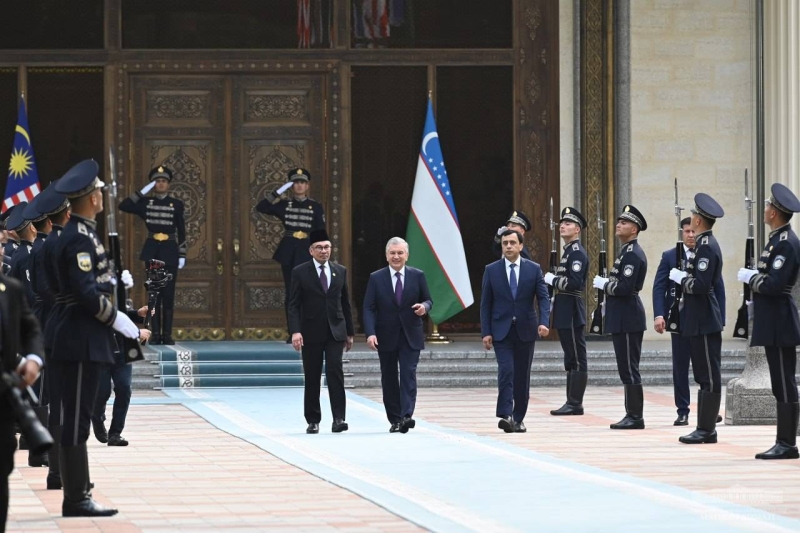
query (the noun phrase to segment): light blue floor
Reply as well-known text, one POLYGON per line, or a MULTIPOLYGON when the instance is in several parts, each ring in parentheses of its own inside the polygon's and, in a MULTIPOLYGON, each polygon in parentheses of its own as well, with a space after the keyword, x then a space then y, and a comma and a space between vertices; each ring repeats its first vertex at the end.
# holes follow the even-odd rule
POLYGON ((302 411, 302 389, 272 389, 250 390, 207 389, 166 391, 171 398, 162 403, 180 402, 220 429, 248 441, 287 462, 353 492, 422 527, 435 531, 565 531, 577 532, 624 531, 690 531, 719 532, 742 531, 800 531, 800 522, 681 489, 550 457, 489 438, 450 429, 417 420, 417 428, 406 434, 390 434, 382 405, 348 392, 347 420, 351 430, 342 434, 331 434, 326 390, 322 394, 323 421, 320 435, 306 435, 302 411))

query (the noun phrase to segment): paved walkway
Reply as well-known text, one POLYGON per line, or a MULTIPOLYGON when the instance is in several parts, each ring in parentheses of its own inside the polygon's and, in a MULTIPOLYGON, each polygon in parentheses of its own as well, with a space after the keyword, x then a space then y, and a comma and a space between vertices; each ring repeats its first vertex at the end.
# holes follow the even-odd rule
MULTIPOLYGON (((93 520, 60 518, 60 492, 44 490, 45 470, 23 466, 12 473, 9 531, 111 531, 296 530, 411 531, 421 528, 440 531, 479 530, 590 531, 699 529, 710 531, 800 531, 800 461, 758 462, 751 458, 774 441, 774 427, 721 426, 719 445, 681 446, 676 438, 688 430, 671 426, 675 415, 670 388, 646 388, 646 431, 614 432, 607 427, 622 415, 622 388, 590 388, 585 403, 590 414, 582 417, 555 418, 546 413, 564 401, 561 389, 532 389, 527 434, 506 435, 496 428, 492 389, 422 389, 417 412, 418 428, 406 435, 388 434, 377 389, 348 394, 349 433, 332 436, 326 407, 320 436, 305 436, 300 389, 202 391, 138 394, 124 435, 133 443, 127 448, 109 448, 91 440, 90 455, 95 499, 122 509, 117 517, 93 520)), ((17 452, 17 464, 26 464, 26 452, 17 452)))

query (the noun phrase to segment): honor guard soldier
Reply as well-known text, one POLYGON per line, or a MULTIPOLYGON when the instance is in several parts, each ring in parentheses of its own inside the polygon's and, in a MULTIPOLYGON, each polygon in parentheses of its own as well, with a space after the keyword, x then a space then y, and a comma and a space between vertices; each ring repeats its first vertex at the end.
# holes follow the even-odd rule
POLYGON ((692 367, 695 381, 699 384, 697 426, 695 431, 679 438, 680 442, 688 444, 717 443, 716 424, 720 406, 721 394, 721 334, 723 327, 723 316, 714 289, 721 281, 723 261, 719 244, 711 232, 716 220, 724 216, 723 208, 708 194, 699 193, 694 196, 695 207, 692 211, 691 227, 695 232, 695 245, 694 256, 688 263, 685 271, 672 267, 669 278, 682 286, 684 306, 681 314, 682 336, 689 338, 692 367))
POLYGON ((62 516, 110 516, 117 513, 116 509, 105 508, 94 501, 89 492, 89 474, 87 444, 90 428, 90 418, 98 386, 99 374, 103 365, 113 364, 115 344, 113 330, 135 340, 139 335, 139 329, 124 312, 118 311, 110 299, 117 281, 116 277, 96 230, 96 217, 103 209, 103 182, 97 177, 99 168, 94 160, 86 160, 71 168, 56 184, 56 191, 66 195, 72 204, 71 217, 57 241, 53 258, 57 271, 58 285, 63 303, 55 329, 51 358, 60 379, 63 426, 61 435, 60 462, 63 491, 62 516))
POLYGON ((573 207, 566 207, 561 211, 560 228, 560 236, 565 243, 564 251, 555 275, 549 272, 544 274, 544 281, 557 290, 551 312, 552 327, 558 330, 560 342, 564 353, 564 364, 567 375, 566 389, 567 401, 561 408, 549 411, 551 415, 582 415, 584 411, 582 403, 588 377, 586 345, 585 338, 586 310, 582 295, 589 266, 589 259, 579 239, 581 231, 588 225, 581 213, 573 207))
POLYGON ((786 186, 775 183, 771 188, 772 195, 765 205, 764 221, 771 229, 768 242, 758 261, 758 271, 741 268, 738 274, 739 281, 750 284, 753 294, 753 328, 750 346, 763 346, 769 367, 773 394, 777 401, 777 437, 775 445, 767 451, 756 455, 756 459, 799 459, 796 438, 800 411, 795 373, 797 364, 796 347, 800 342, 800 322, 792 291, 797 280, 800 267, 800 241, 789 224, 794 212, 800 212, 800 201, 786 186))
POLYGON ((167 194, 174 173, 168 167, 158 166, 149 173, 149 184, 120 203, 119 207, 120 211, 137 215, 145 221, 148 233, 139 258, 145 262, 145 269, 150 259, 164 260, 166 268, 172 275, 172 279, 161 292, 156 307, 156 312, 152 320, 152 333, 150 344, 162 344, 173 345, 172 328, 174 312, 174 297, 178 271, 185 266, 187 248, 185 232, 184 203, 180 200, 167 194), (154 188, 156 194, 152 197, 145 196, 154 188))
MULTIPOLYGON (((503 257, 501 242, 502 234, 509 229, 517 231, 524 237, 525 232, 531 230, 531 221, 522 211, 513 211, 507 220, 505 225, 498 228, 492 244, 492 250, 494 255, 499 258, 503 257)), ((530 255, 523 242, 522 250, 520 256, 531 261, 530 255)))
POLYGON ((20 202, 15 208, 10 216, 6 219, 6 226, 9 231, 13 231, 19 238, 19 245, 11 259, 10 266, 10 275, 18 280, 22 283, 28 302, 29 307, 33 307, 33 294, 30 288, 28 268, 28 262, 33 246, 33 242, 36 237, 36 231, 29 220, 24 217, 25 211, 28 205, 28 202, 20 202))
POLYGON ((0 217, 0 220, 6 222, 5 227, 7 234, 7 240, 4 246, 3 251, 5 257, 4 261, 7 261, 10 265, 10 261, 16 251, 19 247, 19 238, 16 233, 8 228, 7 221, 10 216, 18 205, 14 205, 3 213, 0 217))
MULTIPOLYGON (((292 271, 296 266, 311 260, 309 236, 311 232, 325 229, 325 216, 321 204, 307 197, 311 175, 305 168, 296 168, 288 172, 289 182, 269 194, 255 206, 258 212, 280 219, 284 227, 284 235, 272 258, 280 263, 285 286, 285 311, 288 325, 288 305, 290 294, 292 271), (280 199, 280 195, 290 188, 292 189, 293 200, 280 199)), ((292 342, 290 337, 286 343, 292 342)))
POLYGON ((593 286, 604 291, 607 296, 606 301, 605 324, 607 331, 611 333, 619 374, 624 386, 626 415, 620 422, 610 425, 611 429, 644 429, 645 425, 643 417, 643 390, 639 368, 643 335, 646 328, 646 315, 639 293, 642 289, 647 270, 647 260, 644 252, 638 242, 639 233, 647 229, 646 220, 638 209, 631 205, 626 205, 618 218, 615 232, 622 245, 608 278, 595 276, 593 286))

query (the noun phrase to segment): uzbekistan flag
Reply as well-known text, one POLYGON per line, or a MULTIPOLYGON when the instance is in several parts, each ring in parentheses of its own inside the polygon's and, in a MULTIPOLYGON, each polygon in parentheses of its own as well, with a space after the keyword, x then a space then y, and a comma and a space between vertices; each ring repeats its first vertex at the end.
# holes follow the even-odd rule
POLYGON ((418 163, 406 238, 409 245, 409 265, 422 269, 425 273, 434 305, 430 313, 433 324, 439 324, 474 303, 462 238, 433 115, 432 103, 428 98, 427 115, 418 163))
POLYGON ((10 161, 8 177, 4 199, 0 212, 4 212, 13 206, 23 201, 29 202, 41 191, 32 147, 28 130, 28 123, 24 99, 20 98, 18 118, 10 161))

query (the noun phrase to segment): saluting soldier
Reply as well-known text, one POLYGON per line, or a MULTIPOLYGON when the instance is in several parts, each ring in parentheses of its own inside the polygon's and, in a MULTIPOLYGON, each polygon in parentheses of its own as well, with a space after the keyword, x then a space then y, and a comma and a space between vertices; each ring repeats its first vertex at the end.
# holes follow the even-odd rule
POLYGON ((588 377, 587 357, 585 337, 586 309, 583 299, 583 291, 589 266, 589 260, 585 250, 580 241, 581 231, 588 225, 584 217, 575 207, 565 207, 561 213, 559 231, 564 244, 563 253, 555 275, 549 272, 544 274, 544 281, 557 290, 552 311, 552 327, 558 330, 560 342, 564 353, 564 366, 567 373, 566 391, 567 401, 561 408, 549 411, 551 415, 584 415, 582 403, 588 377))
POLYGON ((723 263, 721 249, 711 230, 716 221, 724 216, 724 210, 712 197, 704 193, 699 193, 694 196, 695 207, 692 211, 691 227, 695 232, 695 245, 694 256, 689 260, 685 271, 672 267, 669 278, 682 286, 684 306, 682 312, 682 336, 689 338, 692 367, 695 381, 699 384, 697 426, 695 431, 679 438, 680 442, 688 444, 717 443, 716 424, 720 406, 721 394, 721 334, 723 327, 723 316, 714 289, 721 281, 723 263))
POLYGON ((797 280, 800 267, 800 241, 789 223, 794 213, 800 212, 800 201, 785 185, 775 183, 771 188, 772 195, 765 205, 764 221, 771 229, 768 242, 759 259, 757 271, 743 268, 739 270, 738 280, 749 284, 753 292, 753 328, 750 346, 764 346, 770 373, 773 394, 777 401, 777 436, 775 445, 765 452, 756 455, 756 459, 799 459, 796 438, 800 410, 795 374, 797 362, 796 347, 800 342, 800 321, 796 304, 792 296, 792 290, 797 280))
POLYGON ((173 177, 173 172, 165 166, 158 166, 149 173, 149 184, 120 203, 119 207, 120 211, 137 215, 145 221, 148 233, 139 258, 145 262, 145 268, 151 259, 163 260, 166 268, 172 275, 172 279, 161 292, 156 307, 156 312, 152 320, 152 335, 149 343, 171 345, 175 344, 172 334, 174 310, 174 297, 178 271, 185 267, 187 248, 185 230, 185 213, 183 201, 167 194, 173 177), (155 193, 152 197, 145 196, 153 189, 155 193))
MULTIPOLYGON (((503 252, 501 244, 502 234, 509 229, 517 231, 524 237, 525 232, 531 230, 531 221, 522 211, 513 211, 509 216, 505 225, 500 227, 495 234, 492 246, 492 251, 495 256, 499 258, 503 258, 503 252)), ((522 250, 520 256, 531 261, 531 257, 523 242, 522 250)))
MULTIPOLYGON (((309 236, 312 231, 324 230, 326 223, 322 205, 308 197, 311 176, 307 169, 295 168, 288 172, 288 182, 268 195, 255 206, 258 212, 278 218, 284 225, 284 235, 273 255, 273 259, 280 263, 285 287, 285 310, 288 326, 288 308, 293 268, 311 260, 309 236), (281 194, 291 187, 294 199, 280 199, 281 194)), ((286 342, 291 343, 291 336, 286 342)))
POLYGON ((639 233, 647 229, 647 223, 640 211, 632 205, 626 205, 618 218, 616 226, 616 235, 622 244, 621 249, 608 278, 595 276, 593 286, 604 291, 607 295, 606 302, 605 325, 612 338, 619 374, 624 386, 626 416, 617 423, 610 425, 611 429, 645 429, 643 415, 643 390, 639 367, 643 334, 646 329, 646 315, 639 293, 643 286, 647 270, 647 260, 644 252, 638 242, 639 233))
MULTIPOLYGON (((56 265, 59 290, 63 303, 55 329, 51 358, 60 379, 63 423, 59 453, 63 491, 62 516, 112 516, 118 511, 98 505, 90 496, 87 444, 90 428, 90 418, 96 395, 101 367, 114 363, 113 329, 130 338, 139 338, 139 329, 126 314, 116 309, 110 298, 117 280, 96 230, 96 217, 103 209, 103 182, 97 177, 99 168, 94 160, 86 160, 73 167, 56 183, 56 191, 66 195, 72 204, 71 218, 56 242, 53 259, 56 265)), ((123 273, 123 283, 132 287, 129 273, 123 273)))

